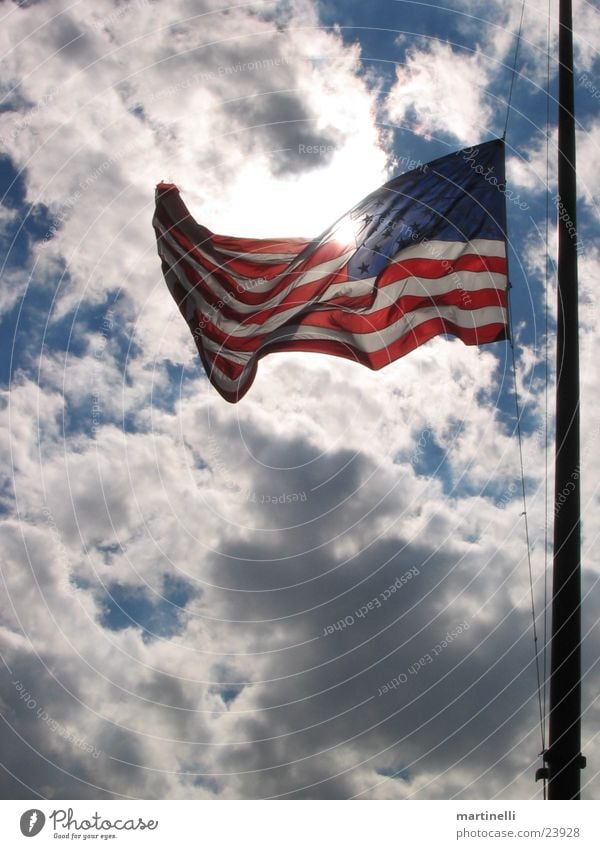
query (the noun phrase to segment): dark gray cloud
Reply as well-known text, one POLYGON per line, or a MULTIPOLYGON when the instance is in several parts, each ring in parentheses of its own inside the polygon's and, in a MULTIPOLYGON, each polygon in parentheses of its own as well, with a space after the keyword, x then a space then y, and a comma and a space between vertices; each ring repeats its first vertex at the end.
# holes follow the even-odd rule
POLYGON ((245 145, 252 150, 261 147, 269 154, 272 172, 276 176, 288 173, 297 173, 326 166, 330 161, 341 140, 340 134, 333 128, 320 132, 314 129, 319 117, 308 109, 301 96, 292 92, 270 93, 225 105, 225 115, 236 122, 245 145))

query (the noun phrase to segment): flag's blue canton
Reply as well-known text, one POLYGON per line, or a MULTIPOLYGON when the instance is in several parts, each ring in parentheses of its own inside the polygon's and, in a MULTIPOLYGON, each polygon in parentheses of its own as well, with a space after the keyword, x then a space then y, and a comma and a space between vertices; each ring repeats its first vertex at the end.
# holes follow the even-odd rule
POLYGON ((503 141, 495 140, 474 148, 469 148, 449 155, 395 178, 367 197, 321 238, 323 242, 335 236, 335 231, 352 221, 355 228, 358 249, 349 262, 348 271, 351 280, 377 276, 402 249, 430 239, 465 242, 475 239, 504 240, 506 227, 505 214, 503 141))

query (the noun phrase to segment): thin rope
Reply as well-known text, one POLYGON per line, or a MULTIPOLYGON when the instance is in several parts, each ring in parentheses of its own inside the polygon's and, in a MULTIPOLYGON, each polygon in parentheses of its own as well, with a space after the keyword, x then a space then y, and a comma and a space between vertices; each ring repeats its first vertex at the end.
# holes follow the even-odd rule
MULTIPOLYGON (((544 434, 544 568, 543 655, 543 721, 545 730, 547 721, 547 690, 548 686, 547 675, 548 619, 548 552, 549 520, 548 501, 549 489, 548 478, 549 430, 548 426, 549 416, 549 397, 548 393, 549 377, 549 324, 548 293, 550 281, 549 229, 550 211, 550 171, 549 148, 550 113, 550 43, 551 21, 551 0, 548 0, 547 31, 546 103, 546 120, 545 125, 546 145, 546 198, 545 221, 545 267, 544 300, 545 330, 544 373, 545 419, 544 434)), ((547 778, 543 780, 543 799, 547 799, 547 778)), ((545 736, 543 742, 543 751, 545 751, 545 736)))
POLYGON ((545 750, 545 733, 542 703, 542 687, 537 630, 534 598, 530 540, 525 483, 522 442, 521 419, 516 370, 515 351, 513 341, 514 337, 510 308, 508 312, 510 334, 510 344, 512 363, 516 416, 516 429, 518 437, 522 498, 527 554, 531 604, 535 663, 537 682, 537 689, 542 749, 545 750))
POLYGON ((520 17, 520 21, 515 46, 515 50, 512 68, 509 91, 507 102, 507 110, 505 124, 502 139, 505 140, 506 138, 509 119, 511 104, 516 73, 516 68, 521 37, 524 16, 525 4, 525 0, 523 0, 520 17))

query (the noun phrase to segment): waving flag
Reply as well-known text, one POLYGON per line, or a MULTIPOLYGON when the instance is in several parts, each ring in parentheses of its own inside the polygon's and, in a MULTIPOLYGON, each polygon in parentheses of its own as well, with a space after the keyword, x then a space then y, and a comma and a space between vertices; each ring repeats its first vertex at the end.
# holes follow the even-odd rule
POLYGON ((173 184, 157 185, 154 225, 165 280, 191 331, 209 379, 225 400, 235 403, 245 395, 254 380, 259 359, 273 351, 301 351, 334 354, 378 370, 440 333, 452 334, 471 346, 507 338, 507 287, 504 152, 503 141, 497 140, 448 155, 395 178, 365 198, 317 239, 250 239, 217 235, 194 221, 173 184))

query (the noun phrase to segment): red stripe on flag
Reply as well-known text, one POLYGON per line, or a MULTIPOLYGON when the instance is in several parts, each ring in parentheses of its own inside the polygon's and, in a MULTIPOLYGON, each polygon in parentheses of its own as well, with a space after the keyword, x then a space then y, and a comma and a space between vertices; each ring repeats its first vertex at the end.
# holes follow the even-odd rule
MULTIPOLYGON (((454 290, 438 297, 403 296, 396 302, 385 308, 364 314, 334 308, 330 309, 315 310, 300 316, 295 316, 282 326, 291 328, 306 327, 317 327, 340 332, 346 332, 357 335, 380 332, 420 309, 453 306, 457 307, 466 315, 477 309, 488 307, 505 307, 507 302, 506 293, 495 289, 487 289, 474 292, 454 290), (468 296, 469 304, 465 305, 468 296)), ((246 336, 226 332, 219 327, 207 316, 197 311, 197 321, 207 338, 229 350, 250 353, 256 351, 272 331, 256 332, 246 336)), ((242 327, 254 323, 254 316, 246 316, 240 323, 242 327)))
MULTIPOLYGON (((453 274, 460 271, 483 272, 506 274, 507 270, 507 265, 505 257, 493 257, 474 254, 464 254, 455 260, 443 259, 413 258, 402 260, 401 258, 387 266, 378 278, 383 286, 409 276, 413 276, 419 278, 432 279, 453 274)), ((428 248, 424 246, 424 253, 428 248)))
MULTIPOLYGON (((299 352, 331 355, 356 362, 373 370, 378 370, 406 355, 436 336, 446 334, 456 337, 469 346, 498 342, 508 338, 506 324, 494 323, 474 328, 462 328, 441 317, 435 317, 419 325, 388 346, 377 351, 368 353, 356 349, 351 344, 332 340, 299 340, 279 341, 265 346, 252 361, 251 368, 245 381, 233 392, 218 384, 216 375, 206 363, 206 354, 199 348, 207 372, 225 399, 233 404, 245 396, 254 380, 259 361, 266 355, 276 352, 299 352)), ((244 369, 238 365, 238 369, 232 369, 232 380, 234 372, 238 377, 244 369)))
POLYGON ((309 239, 296 238, 284 239, 260 239, 242 238, 213 234, 213 240, 216 246, 220 249, 244 254, 249 253, 254 255, 267 254, 288 254, 295 257, 313 242, 309 239))

